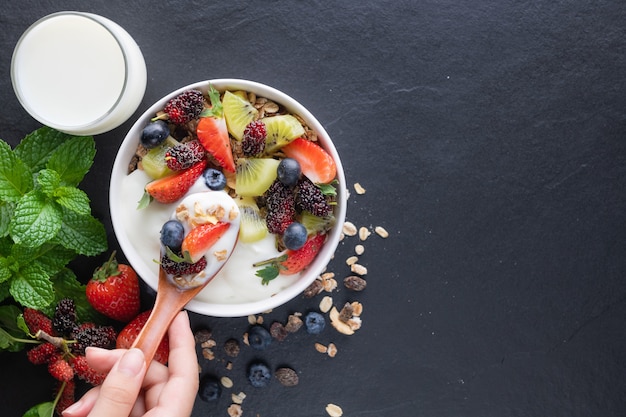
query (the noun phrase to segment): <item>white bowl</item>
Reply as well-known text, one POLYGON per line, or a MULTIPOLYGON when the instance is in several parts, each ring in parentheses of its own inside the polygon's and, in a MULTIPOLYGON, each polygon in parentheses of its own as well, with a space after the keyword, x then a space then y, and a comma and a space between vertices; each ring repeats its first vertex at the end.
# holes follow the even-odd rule
MULTIPOLYGON (((185 86, 165 96, 145 111, 132 127, 122 143, 115 160, 111 175, 110 192, 110 209, 113 227, 120 247, 128 261, 140 277, 151 287, 156 290, 158 279, 154 262, 149 262, 141 256, 136 246, 140 240, 133 236, 134 244, 129 237, 123 218, 123 207, 128 207, 128 199, 138 200, 141 196, 122 195, 122 183, 127 174, 129 163, 136 150, 142 130, 154 115, 172 98, 189 89, 197 89, 206 92, 210 84, 220 91, 229 90, 243 90, 255 93, 258 97, 264 97, 282 105, 291 113, 299 115, 317 134, 319 142, 334 159, 337 166, 337 204, 334 209, 336 222, 333 228, 328 234, 325 244, 312 263, 291 283, 270 296, 259 300, 236 303, 207 302, 200 296, 205 292, 211 290, 211 283, 193 300, 186 305, 188 310, 201 314, 220 317, 237 317, 264 312, 281 305, 296 297, 314 281, 328 264, 337 248, 346 214, 346 182, 340 158, 329 136, 318 120, 301 104, 284 93, 266 85, 251 81, 235 79, 217 79, 198 82, 185 86)), ((158 258, 157 250, 153 258, 158 258)))

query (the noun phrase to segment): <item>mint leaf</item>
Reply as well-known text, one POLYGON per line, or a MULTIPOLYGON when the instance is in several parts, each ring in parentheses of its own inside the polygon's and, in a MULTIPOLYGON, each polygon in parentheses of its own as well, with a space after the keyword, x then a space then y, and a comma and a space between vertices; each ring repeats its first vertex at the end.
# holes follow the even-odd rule
POLYGON ((50 277, 63 270, 68 263, 75 257, 76 252, 66 248, 58 244, 47 243, 39 247, 33 248, 25 247, 21 245, 14 245, 12 249, 12 256, 19 265, 25 265, 35 263, 42 267, 50 277))
POLYGON ((25 194, 32 189, 34 185, 31 171, 13 152, 10 146, 5 142, 0 139, 0 200, 7 202, 16 202, 25 194))
POLYGON ((12 269, 14 264, 14 260, 12 258, 4 257, 0 257, 0 283, 7 281, 13 276, 13 272, 14 272, 12 269))
POLYGON ((9 281, 0 283, 0 302, 4 301, 5 300, 10 297, 10 293, 9 291, 10 285, 9 281))
POLYGON ((67 248, 73 250, 79 254, 84 255, 91 256, 99 254, 107 249, 107 241, 106 232, 102 223, 90 215, 81 215, 69 210, 63 209, 62 225, 55 240, 67 248))
POLYGON ((92 165, 96 152, 95 147, 95 143, 92 137, 73 137, 58 147, 58 148, 51 156, 46 165, 47 168, 56 171, 60 176, 62 184, 76 187, 81 181, 92 165))
POLYGON ((33 172, 37 172, 44 168, 52 154, 66 141, 74 136, 56 130, 46 126, 44 126, 30 133, 15 147, 14 152, 18 158, 22 160, 33 172))
POLYGON ((62 206, 79 214, 86 215, 91 214, 90 200, 86 193, 79 189, 74 187, 60 187, 54 192, 55 201, 62 206))
POLYGON ((51 401, 52 402, 47 402, 41 403, 30 408, 22 417, 53 417, 55 409, 55 403, 51 401))
POLYGON ((62 226, 61 213, 57 206, 46 202, 43 195, 39 192, 33 191, 24 196, 18 203, 15 209, 13 218, 10 225, 10 234, 15 243, 30 247, 40 246, 53 238, 62 226))
POLYGON ((0 237, 4 237, 8 235, 9 229, 10 219, 12 218, 15 205, 13 203, 9 203, 0 201, 0 237))
POLYGON ((55 191, 60 185, 61 180, 59 175, 56 171, 47 169, 43 169, 38 173, 37 178, 37 182, 42 192, 48 197, 52 197, 55 191))
POLYGON ((41 310, 49 305, 54 299, 54 290, 52 282, 41 266, 35 264, 27 265, 20 269, 19 273, 14 276, 9 290, 14 299, 23 306, 41 310))

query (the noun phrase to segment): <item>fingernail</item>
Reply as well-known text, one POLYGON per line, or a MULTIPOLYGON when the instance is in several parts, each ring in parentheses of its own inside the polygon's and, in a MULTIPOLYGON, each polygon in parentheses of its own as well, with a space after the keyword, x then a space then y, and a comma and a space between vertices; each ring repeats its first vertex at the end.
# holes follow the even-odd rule
POLYGON ((134 376, 138 374, 142 369, 145 364, 145 357, 142 351, 136 348, 132 348, 125 353, 120 360, 118 367, 119 371, 126 374, 130 376, 134 376))
POLYGON ((63 410, 61 414, 65 417, 70 417, 72 416, 81 408, 82 404, 81 400, 79 400, 65 409, 66 410, 63 410))

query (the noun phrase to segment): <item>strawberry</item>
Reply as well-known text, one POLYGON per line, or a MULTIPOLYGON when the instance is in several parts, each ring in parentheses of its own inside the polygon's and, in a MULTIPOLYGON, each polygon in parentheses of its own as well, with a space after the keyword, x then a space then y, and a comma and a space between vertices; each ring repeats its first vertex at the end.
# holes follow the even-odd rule
POLYGON ((95 371, 88 363, 85 356, 79 355, 71 358, 70 360, 70 364, 72 367, 76 376, 94 386, 101 384, 106 376, 106 374, 99 372, 95 371))
MULTIPOLYGON (((116 348, 122 348, 126 349, 130 348, 147 321, 151 313, 151 310, 146 310, 140 314, 123 328, 118 335, 116 343, 116 348)), ((155 354, 154 359, 161 363, 166 364, 169 356, 169 345, 168 336, 165 335, 160 344, 155 354)))
POLYGON ((118 263, 115 257, 115 250, 106 262, 96 270, 86 287, 86 295, 87 299, 94 309, 110 318, 123 322, 128 322, 139 313, 140 305, 140 289, 137 275, 133 269, 128 265, 118 263))
POLYGON ((298 138, 282 148, 285 155, 298 161, 301 167, 302 173, 308 177, 314 183, 321 183, 325 184, 329 183, 335 178, 337 170, 336 164, 332 157, 319 145, 304 138, 298 138))
POLYGON ((201 259, 214 244, 220 239, 230 226, 230 223, 226 222, 219 222, 214 224, 210 223, 201 224, 191 230, 184 239, 181 248, 182 253, 191 260, 191 263, 194 263, 201 259))
POLYGON ((209 154, 211 154, 220 166, 226 170, 234 173, 236 169, 232 152, 226 121, 223 115, 223 108, 220 99, 220 93, 211 85, 209 95, 211 102, 211 108, 202 112, 196 128, 196 134, 200 142, 209 154))
MULTIPOLYGON (((175 202, 184 196, 194 183, 202 174, 207 164, 207 160, 202 160, 186 170, 180 171, 168 176, 153 181, 147 184, 145 188, 147 195, 161 203, 167 204, 175 202)), ((141 207, 146 202, 142 202, 139 207, 141 207)))
POLYGON ((40 330, 50 335, 56 335, 53 329, 52 320, 40 311, 32 308, 27 307, 24 308, 23 317, 32 335, 34 335, 40 330))
POLYGON ((287 275, 295 274, 301 271, 311 263, 321 249, 325 240, 325 234, 317 234, 308 238, 304 245, 299 249, 295 250, 287 250, 283 255, 264 261, 253 264, 256 267, 264 266, 264 268, 256 272, 256 275, 262 278, 262 283, 266 285, 280 274, 287 275))

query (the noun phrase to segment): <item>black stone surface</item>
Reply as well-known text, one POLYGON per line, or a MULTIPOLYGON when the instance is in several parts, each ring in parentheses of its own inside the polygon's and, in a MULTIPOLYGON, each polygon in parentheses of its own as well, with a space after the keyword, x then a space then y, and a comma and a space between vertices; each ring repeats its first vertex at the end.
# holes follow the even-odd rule
MULTIPOLYGON (((259 353, 245 348, 228 371, 221 344, 231 337, 240 338, 248 326, 247 318, 221 319, 192 315, 194 328, 210 327, 218 344, 215 362, 199 358, 204 372, 230 377, 235 383, 214 405, 197 400, 193 416, 225 416, 231 393, 245 392, 244 416, 324 417, 326 403, 341 405, 345 416, 449 417, 566 416, 622 416, 626 414, 626 112, 626 3, 620 0, 524 1, 505 0, 451 1, 232 1, 228 2, 70 1, 28 1, 5 4, 0 15, 0 138, 13 145, 39 125, 20 107, 11 87, 9 66, 13 47, 23 31, 38 18, 58 10, 80 10, 102 14, 126 28, 140 45, 148 65, 148 88, 137 115, 162 96, 186 84, 210 78, 245 78, 269 84, 296 98, 321 120, 341 155, 349 185, 360 182, 368 193, 349 198, 348 219, 358 226, 383 226, 391 233, 387 240, 371 236, 361 260, 368 268, 368 288, 359 294, 341 288, 333 295, 336 304, 356 300, 364 304, 363 327, 354 336, 343 336, 330 329, 315 337, 301 331, 259 353), (259 357, 273 368, 288 365, 299 372, 300 385, 287 389, 274 381, 264 389, 254 389, 245 380, 245 366, 259 357), (333 359, 314 351, 314 342, 337 344, 339 354, 333 359)), ((0 415, 21 416, 30 406, 50 399, 54 383, 44 369, 29 364, 22 353, 0 353, 0 415)), ((108 175, 117 149, 133 119, 113 131, 97 137, 97 160, 83 184, 97 215, 108 227, 111 249, 117 248, 108 213, 108 175)), ((318 299, 297 299, 265 316, 265 325, 317 307, 318 299)), ((330 267, 340 279, 349 272, 343 262, 357 242, 354 238, 343 241, 330 267)), ((74 269, 86 280, 104 256, 75 263, 74 269)))

